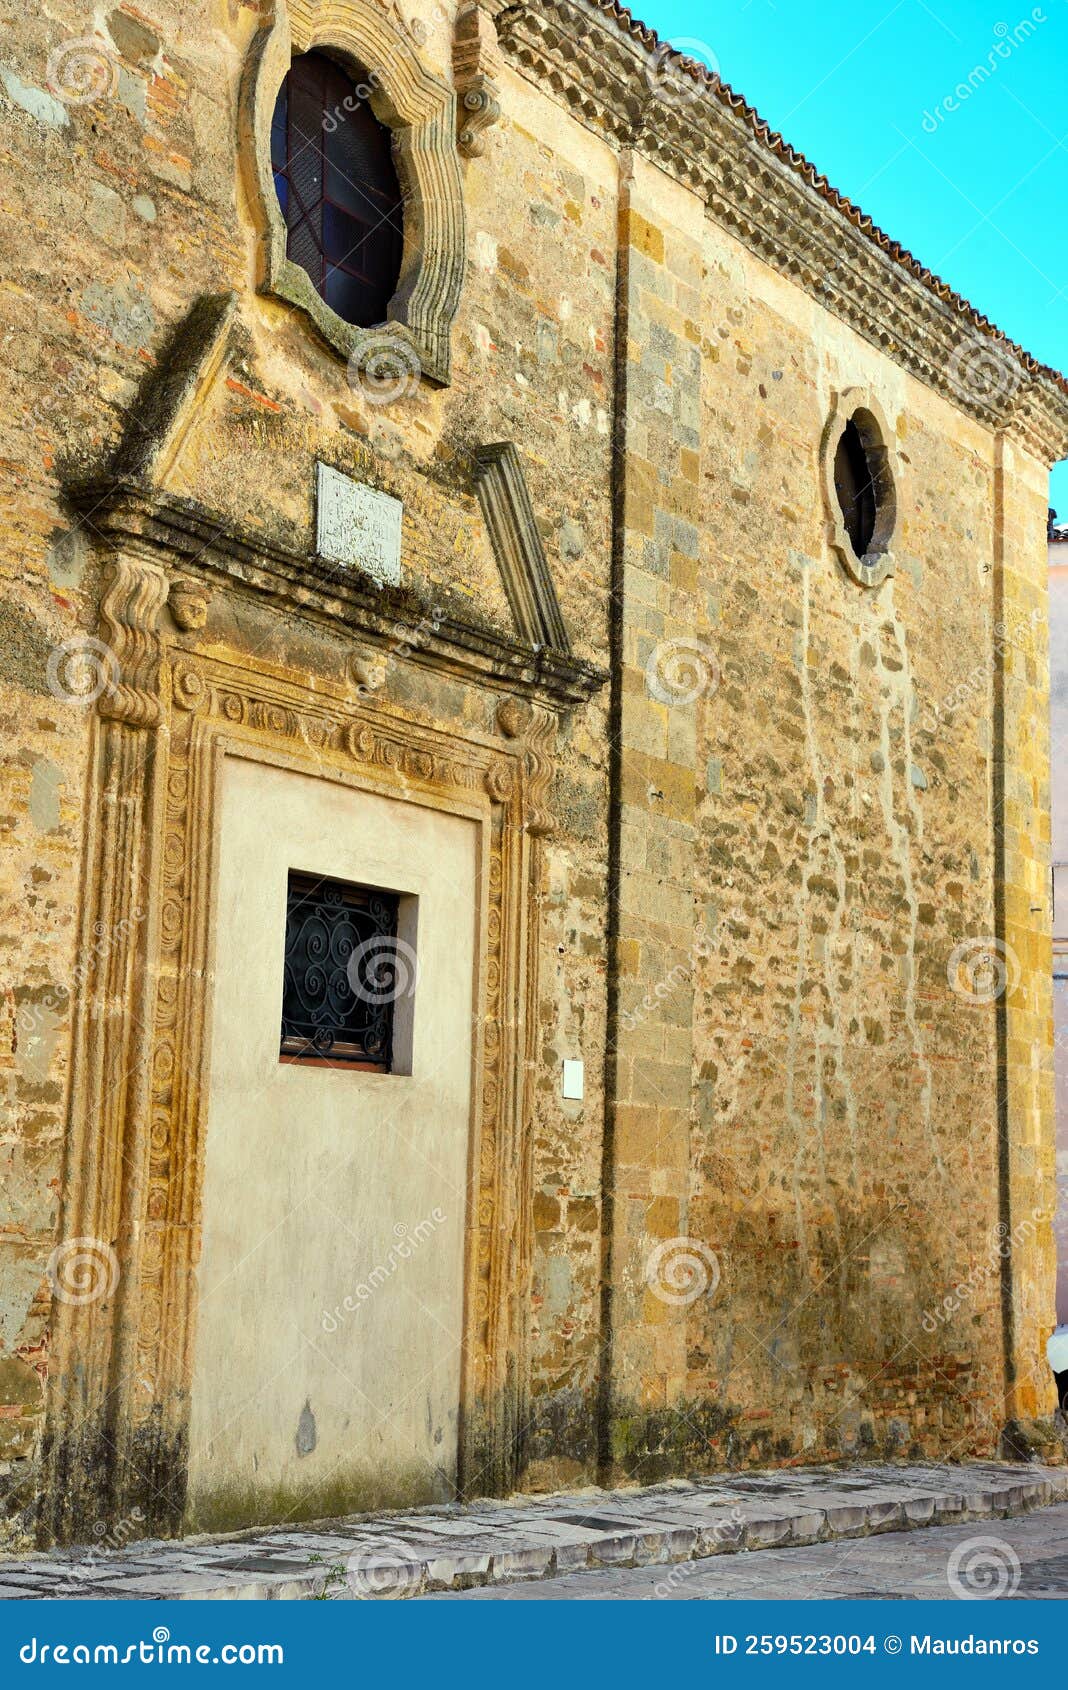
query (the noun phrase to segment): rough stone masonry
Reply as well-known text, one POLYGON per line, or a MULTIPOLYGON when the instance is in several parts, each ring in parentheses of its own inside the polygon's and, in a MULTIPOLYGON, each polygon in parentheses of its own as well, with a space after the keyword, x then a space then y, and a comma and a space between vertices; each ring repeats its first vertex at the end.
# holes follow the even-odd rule
MULTIPOLYGON (((264 1524, 359 1509, 863 1455, 933 1460, 1057 1450, 1043 1346, 1054 1312, 1045 522, 1049 465, 1068 453, 1068 388, 881 232, 720 82, 669 52, 611 1, 152 0, 95 11, 58 1, 11 24, 1 65, 4 560, 0 574, 0 691, 5 757, 0 1045, 0 1447, 6 1547, 264 1524), (311 1180, 314 1087, 406 1085, 402 1074, 284 1072, 296 1098, 291 1129, 226 1192, 213 1171, 226 1084, 240 1059, 279 1080, 276 1026, 218 1038, 216 981, 230 968, 218 879, 224 771, 235 761, 379 803, 381 885, 414 898, 394 821, 415 806, 471 841, 472 1045, 461 1123, 469 1174, 441 1197, 453 1280, 434 1236, 397 1261, 348 1225, 341 1162, 360 1153, 358 1106, 287 1235, 282 1291, 226 1262, 229 1215, 263 1215, 277 1157, 311 1180), (327 56, 389 134, 403 201, 404 258, 385 322, 363 327, 337 314, 292 256, 271 172, 271 114, 292 57, 327 56), (402 505, 399 581, 316 553, 320 465, 402 505), (205 1262, 222 1263, 210 1315, 252 1354, 286 1341, 270 1411, 203 1434, 205 1262), (424 1280, 457 1383, 445 1410, 398 1397, 353 1290, 371 1276, 402 1352, 424 1280), (380 1433, 348 1432, 334 1356, 374 1401, 380 1433), (852 461, 872 495, 865 533, 844 490, 852 461)), ((432 1154, 437 1104, 398 1115, 390 1156, 432 1154)), ((429 953, 414 995, 413 1081, 436 989, 429 953)), ((285 904, 265 896, 264 968, 281 970, 285 904)), ((325 857, 289 868, 338 875, 325 857)))

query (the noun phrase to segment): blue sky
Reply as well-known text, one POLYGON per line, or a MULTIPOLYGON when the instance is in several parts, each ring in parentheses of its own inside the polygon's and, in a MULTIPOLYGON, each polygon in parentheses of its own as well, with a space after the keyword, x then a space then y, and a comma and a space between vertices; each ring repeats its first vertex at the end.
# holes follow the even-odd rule
MULTIPOLYGON (((990 0, 874 0, 634 0, 634 13, 688 53, 718 68, 722 76, 881 226, 1038 359, 1068 372, 1068 0, 990 0), (960 103, 954 91, 976 65, 997 67, 960 103), (947 94, 958 108, 944 111, 947 94)), ((1054 469, 1051 501, 1068 520, 1068 463, 1054 469)))

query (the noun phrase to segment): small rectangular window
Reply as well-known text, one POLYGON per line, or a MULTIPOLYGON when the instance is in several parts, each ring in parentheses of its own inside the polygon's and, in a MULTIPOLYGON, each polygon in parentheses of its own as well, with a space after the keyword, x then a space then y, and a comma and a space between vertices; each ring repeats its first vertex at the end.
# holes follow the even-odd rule
POLYGON ((393 1026, 398 944, 398 894, 290 870, 288 883, 280 1060, 350 1065, 390 1073, 393 1063, 393 1026))

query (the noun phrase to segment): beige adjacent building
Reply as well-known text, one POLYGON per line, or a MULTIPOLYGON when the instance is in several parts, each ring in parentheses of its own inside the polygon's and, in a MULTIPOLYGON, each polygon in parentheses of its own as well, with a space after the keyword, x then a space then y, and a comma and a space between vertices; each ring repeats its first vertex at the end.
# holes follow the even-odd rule
POLYGON ((735 95, 608 2, 308 0, 99 12, 60 1, 13 24, 2 64, 5 558, 0 576, 0 709, 4 728, 0 1444, 6 1542, 189 1531, 426 1500, 863 1455, 953 1458, 1056 1447, 1043 1345, 1055 1313, 1046 512, 1049 466, 1068 451, 1068 389, 853 207, 735 95))

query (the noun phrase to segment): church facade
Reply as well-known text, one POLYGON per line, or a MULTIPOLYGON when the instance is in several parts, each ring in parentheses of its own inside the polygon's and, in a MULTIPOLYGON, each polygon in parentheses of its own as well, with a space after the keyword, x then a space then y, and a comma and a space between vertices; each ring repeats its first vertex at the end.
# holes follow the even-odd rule
POLYGON ((7 506, 0 683, 6 746, 0 1259, 0 1461, 6 1546, 234 1527, 424 1501, 841 1457, 969 1457, 1055 1447, 1044 1343, 1055 1313, 1045 514, 1050 464, 1068 453, 1068 388, 869 222, 725 85, 666 49, 611 1, 296 0, 114 9, 91 29, 66 0, 20 26, 0 83, 6 143, 3 456, 7 506))

